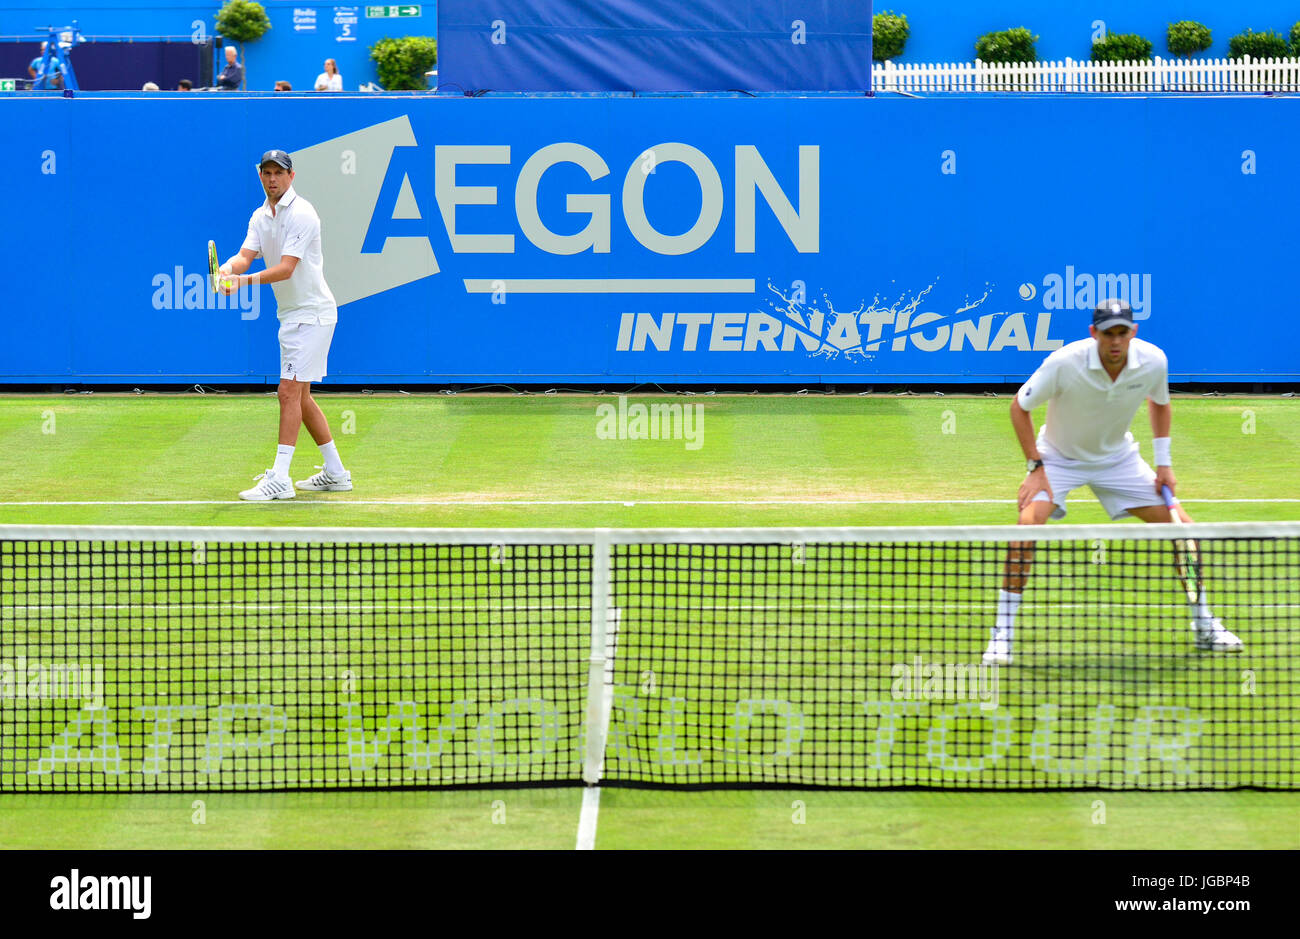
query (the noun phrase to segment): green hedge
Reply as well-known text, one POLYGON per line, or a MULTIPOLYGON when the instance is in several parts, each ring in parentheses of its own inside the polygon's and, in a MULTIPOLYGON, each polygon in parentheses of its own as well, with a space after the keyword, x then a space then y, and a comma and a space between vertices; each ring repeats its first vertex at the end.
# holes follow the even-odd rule
POLYGON ((895 58, 902 54, 906 42, 910 34, 910 28, 906 15, 894 14, 891 10, 873 15, 872 34, 873 38, 872 49, 873 61, 883 61, 895 58))
POLYGON ((1153 43, 1138 34, 1108 34, 1106 38, 1093 44, 1091 55, 1093 61, 1125 62, 1132 61, 1146 61, 1152 58, 1153 43))
POLYGON ((1248 55, 1254 60, 1269 58, 1284 58, 1290 55, 1287 40, 1280 34, 1271 30, 1256 32, 1248 30, 1229 39, 1229 58, 1238 59, 1248 55))
POLYGON ((1212 42, 1212 34, 1209 28, 1199 22, 1187 20, 1169 24, 1167 32, 1167 46, 1172 55, 1183 57, 1189 57, 1210 48, 1212 42))
POLYGON ((1041 37, 1031 34, 1027 28, 1018 27, 1012 29, 987 33, 979 38, 976 43, 976 58, 987 63, 1037 62, 1035 43, 1041 37))
POLYGON ((370 47, 370 57, 375 62, 381 87, 387 91, 408 90, 429 90, 425 73, 433 68, 437 61, 437 43, 433 37, 407 36, 399 38, 383 38, 370 47))

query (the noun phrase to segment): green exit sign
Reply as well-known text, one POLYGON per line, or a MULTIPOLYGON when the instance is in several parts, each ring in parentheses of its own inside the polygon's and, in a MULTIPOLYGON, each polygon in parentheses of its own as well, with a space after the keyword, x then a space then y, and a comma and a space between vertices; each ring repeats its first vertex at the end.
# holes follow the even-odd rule
POLYGON ((0 91, 16 91, 16 79, 0 79, 0 91))
POLYGON ((421 5, 387 5, 385 6, 366 6, 366 18, 421 17, 421 5))

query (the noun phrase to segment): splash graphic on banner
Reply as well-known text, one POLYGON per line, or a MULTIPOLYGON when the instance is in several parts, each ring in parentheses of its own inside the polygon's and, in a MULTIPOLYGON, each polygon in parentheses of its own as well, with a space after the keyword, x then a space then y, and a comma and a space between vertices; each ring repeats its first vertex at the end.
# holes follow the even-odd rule
POLYGON ((1008 310, 969 315, 987 302, 996 286, 989 283, 976 299, 968 295, 950 314, 922 308, 922 303, 938 284, 938 279, 916 292, 905 290, 890 302, 875 294, 869 305, 862 300, 853 311, 837 310, 831 297, 823 290, 820 300, 807 300, 803 286, 796 283, 788 292, 769 281, 766 289, 777 298, 766 302, 770 311, 656 313, 621 313, 615 351, 624 352, 804 352, 808 358, 865 362, 875 360, 880 352, 903 352, 910 347, 922 352, 1001 351, 1050 352, 1064 345, 1063 339, 1051 338, 1052 312, 1032 314, 1008 310))

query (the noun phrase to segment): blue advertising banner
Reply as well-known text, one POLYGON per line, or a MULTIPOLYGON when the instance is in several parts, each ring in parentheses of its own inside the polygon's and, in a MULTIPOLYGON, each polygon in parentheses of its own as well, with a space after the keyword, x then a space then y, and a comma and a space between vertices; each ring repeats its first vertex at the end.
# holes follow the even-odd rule
POLYGON ((5 192, 0 244, 23 268, 5 284, 6 314, 0 340, 0 382, 274 382, 278 379, 275 303, 269 286, 227 300, 206 287, 205 244, 215 238, 223 258, 236 253, 261 194, 254 163, 271 146, 293 153, 297 188, 322 218, 325 275, 340 305, 328 383, 634 382, 735 383, 1019 382, 1061 344, 1086 336, 1091 309, 1102 297, 1125 296, 1135 309, 1140 335, 1167 349, 1173 381, 1300 381, 1300 335, 1288 278, 1300 245, 1289 211, 1300 111, 1297 99, 1039 97, 847 98, 517 98, 222 96, 92 96, 0 96, 4 126, 23 129, 0 153, 5 192), (193 161, 175 140, 202 141, 201 160, 193 161))
POLYGON ((717 0, 443 0, 438 9, 439 83, 467 91, 784 91, 864 91, 871 88, 872 3, 868 0, 753 0, 742 4, 717 0))

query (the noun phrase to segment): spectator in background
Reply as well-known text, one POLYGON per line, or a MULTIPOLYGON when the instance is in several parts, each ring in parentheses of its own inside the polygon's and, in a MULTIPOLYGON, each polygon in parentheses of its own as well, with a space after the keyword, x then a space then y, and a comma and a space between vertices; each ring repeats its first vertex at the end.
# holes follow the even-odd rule
POLYGON ((192 82, 188 79, 182 79, 178 82, 177 91, 186 92, 192 91, 192 82))
POLYGON ((156 92, 160 90, 160 86, 151 81, 144 83, 141 91, 148 92, 156 92))
POLYGON ((293 91, 290 82, 281 80, 275 83, 274 90, 278 92, 281 91, 293 91))
MULTIPOLYGON (((40 79, 43 74, 43 68, 45 53, 45 43, 41 43, 38 47, 40 51, 37 57, 33 59, 29 65, 29 77, 35 81, 40 79)), ((49 87, 53 89, 61 89, 63 85, 63 74, 62 67, 58 60, 51 56, 50 67, 53 73, 50 78, 49 87)))
POLYGON ((315 91, 343 91, 342 79, 334 59, 325 59, 324 66, 325 71, 316 78, 315 91))
POLYGON ((236 48, 232 45, 225 45, 224 50, 226 65, 218 77, 217 83, 219 90, 239 90, 243 82, 244 74, 244 69, 236 60, 236 48))

